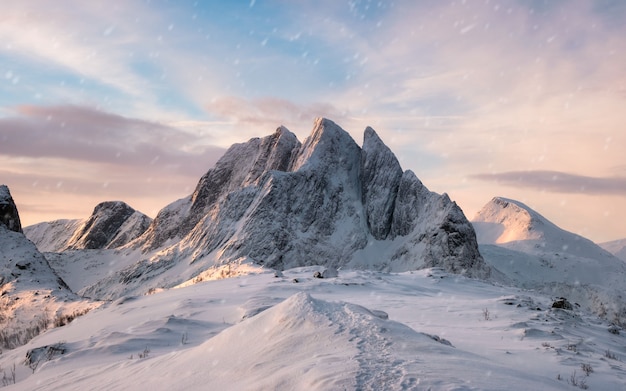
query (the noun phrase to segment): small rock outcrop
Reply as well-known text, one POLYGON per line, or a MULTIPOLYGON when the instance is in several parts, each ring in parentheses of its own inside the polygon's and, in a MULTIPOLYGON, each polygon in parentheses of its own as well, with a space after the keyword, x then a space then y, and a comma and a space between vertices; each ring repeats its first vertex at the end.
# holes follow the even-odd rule
POLYGON ((0 224, 4 224, 9 230, 16 232, 22 232, 21 224, 17 208, 11 195, 9 189, 6 185, 0 185, 0 224))
POLYGON ((565 298, 561 297, 553 302, 551 308, 562 309, 569 310, 573 310, 573 307, 571 303, 565 298))

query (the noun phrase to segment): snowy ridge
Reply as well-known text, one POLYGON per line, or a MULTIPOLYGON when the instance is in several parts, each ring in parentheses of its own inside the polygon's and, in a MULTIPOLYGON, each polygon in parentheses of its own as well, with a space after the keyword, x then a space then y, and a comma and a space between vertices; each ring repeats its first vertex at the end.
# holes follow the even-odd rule
POLYGON ((411 171, 402 171, 396 158, 370 127, 365 130, 363 149, 337 124, 323 118, 317 120, 310 136, 301 144, 290 130, 280 126, 274 134, 232 146, 218 162, 200 180, 192 195, 171 204, 160 211, 144 234, 123 248, 120 257, 137 257, 137 249, 143 252, 129 268, 115 270, 110 277, 82 290, 81 294, 96 298, 113 298, 132 293, 144 293, 150 289, 174 287, 205 274, 208 270, 245 259, 257 264, 280 270, 300 266, 323 264, 337 268, 344 267, 397 271, 403 271, 436 266, 451 272, 485 278, 490 272, 480 256, 473 229, 458 206, 446 196, 430 192, 411 171), (363 254, 373 248, 385 258, 368 257, 363 254))
POLYGON ((500 197, 495 197, 479 211, 472 220, 480 244, 506 244, 507 248, 533 252, 533 251, 564 252, 591 258, 606 258, 609 254, 591 241, 579 235, 563 230, 535 211, 521 202, 500 197))
POLYGON ((24 227, 24 233, 37 247, 42 252, 60 252, 66 249, 69 241, 80 226, 84 224, 84 221, 79 219, 61 219, 48 222, 43 222, 24 227))
POLYGON ((65 250, 115 248, 120 247, 140 236, 148 227, 152 219, 140 212, 135 210, 122 201, 110 201, 98 204, 89 218, 82 220, 60 220, 39 223, 24 228, 25 235, 36 244, 41 252, 61 252, 65 250))
POLYGON ((622 260, 626 262, 626 239, 617 240, 608 242, 600 243, 599 246, 622 260))

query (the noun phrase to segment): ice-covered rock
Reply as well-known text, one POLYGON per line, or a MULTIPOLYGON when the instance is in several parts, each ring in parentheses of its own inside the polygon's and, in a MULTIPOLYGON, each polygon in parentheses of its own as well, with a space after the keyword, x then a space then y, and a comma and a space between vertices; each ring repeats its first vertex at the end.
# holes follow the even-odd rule
POLYGON ((393 153, 382 141, 371 127, 367 127, 364 134, 364 139, 361 154, 361 170, 362 200, 366 215, 368 227, 373 237, 379 240, 386 239, 391 231, 398 190, 403 176, 403 172, 398 161, 393 153))
POLYGON ((495 197, 481 209, 472 220, 480 244, 500 244, 512 249, 527 252, 547 252, 568 253, 578 256, 582 256, 590 258, 612 258, 609 253, 588 239, 562 229, 534 210, 521 202, 501 197, 495 197))
POLYGON ((4 224, 9 230, 16 232, 22 232, 21 224, 17 208, 11 195, 9 189, 6 185, 0 185, 0 224, 4 224))

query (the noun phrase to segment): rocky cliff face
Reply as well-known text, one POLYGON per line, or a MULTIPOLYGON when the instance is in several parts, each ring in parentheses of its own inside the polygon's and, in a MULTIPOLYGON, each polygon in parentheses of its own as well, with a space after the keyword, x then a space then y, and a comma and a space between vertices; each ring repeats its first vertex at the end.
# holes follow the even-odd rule
MULTIPOLYGON (((330 120, 318 119, 310 136, 301 144, 291 132, 282 126, 272 135, 232 146, 211 170, 202 177, 193 194, 166 207, 158 215, 144 235, 131 244, 149 254, 165 245, 166 249, 152 257, 151 268, 158 268, 159 261, 168 269, 176 260, 189 259, 189 263, 197 265, 208 259, 212 262, 222 263, 245 257, 276 269, 316 264, 357 267, 371 267, 383 270, 403 271, 426 267, 441 267, 449 271, 483 278, 490 273, 479 253, 473 229, 458 206, 446 196, 430 192, 411 171, 403 172, 395 156, 370 127, 366 129, 362 148, 357 145, 350 135, 330 120), (380 250, 381 258, 362 263, 357 257, 373 246, 380 250)), ((126 275, 141 273, 138 269, 125 271, 126 275)))
POLYGON ((82 220, 59 220, 35 224, 24 229, 26 236, 35 243, 40 251, 49 252, 59 252, 70 249, 108 249, 120 247, 130 242, 144 233, 152 221, 149 217, 120 201, 109 201, 98 204, 89 218, 82 220))
POLYGON ((0 185, 0 224, 4 224, 9 230, 16 232, 22 232, 21 224, 16 206, 8 188, 6 185, 0 185))

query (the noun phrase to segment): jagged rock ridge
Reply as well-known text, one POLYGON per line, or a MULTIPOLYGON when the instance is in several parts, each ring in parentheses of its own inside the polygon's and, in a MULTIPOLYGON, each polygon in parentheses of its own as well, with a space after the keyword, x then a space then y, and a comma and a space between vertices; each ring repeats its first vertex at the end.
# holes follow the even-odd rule
POLYGON ((317 264, 397 271, 412 270, 425 267, 441 267, 449 271, 483 278, 490 273, 480 255, 473 229, 458 206, 446 196, 430 192, 411 171, 403 172, 396 158, 371 127, 366 129, 362 148, 357 145, 348 133, 330 120, 318 119, 310 136, 302 144, 287 128, 279 127, 273 135, 233 145, 217 163, 200 180, 193 194, 164 208, 141 237, 129 244, 127 248, 141 248, 145 254, 153 254, 149 264, 137 264, 114 278, 152 274, 161 266, 164 272, 182 259, 188 259, 198 273, 205 258, 219 264, 247 257, 257 263, 278 269, 317 264), (378 259, 364 261, 360 260, 373 246, 380 255, 378 259))
POLYGON ((37 245, 40 251, 49 252, 60 252, 65 250, 86 249, 108 249, 120 247, 140 236, 149 226, 152 220, 147 216, 121 201, 107 201, 97 205, 89 218, 82 220, 58 220, 40 223, 31 226, 25 227, 24 231, 26 236, 37 245))

